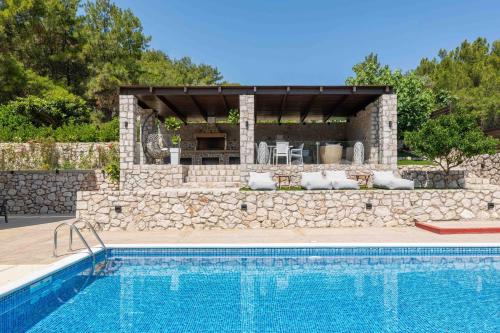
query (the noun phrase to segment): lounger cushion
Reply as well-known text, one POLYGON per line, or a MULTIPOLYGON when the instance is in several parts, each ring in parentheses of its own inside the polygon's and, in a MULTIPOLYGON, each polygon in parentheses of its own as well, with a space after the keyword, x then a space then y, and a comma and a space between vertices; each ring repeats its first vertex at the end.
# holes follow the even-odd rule
POLYGON ((326 189, 332 189, 332 185, 329 179, 328 179, 320 172, 302 172, 301 175, 301 186, 306 189, 308 190, 312 190, 317 189, 315 190, 326 189))
POLYGON ((248 186, 253 190, 275 190, 276 188, 276 182, 274 182, 272 178, 271 173, 267 172, 262 173, 254 172, 250 172, 249 177, 248 186))
POLYGON ((392 171, 377 171, 373 173, 373 186, 379 188, 392 189, 390 190, 401 189, 414 189, 414 181, 400 178, 395 176, 392 171))
POLYGON ((324 173, 326 173, 326 177, 331 183, 333 188, 336 189, 359 189, 359 185, 357 181, 356 180, 348 179, 347 176, 346 172, 343 170, 329 170, 324 173))

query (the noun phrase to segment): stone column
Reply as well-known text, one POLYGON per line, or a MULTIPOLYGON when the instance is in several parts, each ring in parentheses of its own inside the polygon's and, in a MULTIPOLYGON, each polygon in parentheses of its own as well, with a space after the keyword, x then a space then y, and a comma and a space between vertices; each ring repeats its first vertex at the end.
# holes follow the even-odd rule
POLYGON ((124 188, 126 173, 133 168, 135 155, 136 134, 135 127, 135 121, 138 110, 137 98, 132 95, 120 95, 119 100, 120 134, 119 137, 120 167, 120 189, 124 188))
POLYGON ((254 164, 254 147, 255 109, 255 95, 240 95, 239 98, 240 126, 240 165, 254 164))
POLYGON ((392 166, 392 167, 396 168, 397 164, 397 96, 394 94, 384 94, 377 100, 378 108, 378 133, 379 155, 379 163, 392 166))

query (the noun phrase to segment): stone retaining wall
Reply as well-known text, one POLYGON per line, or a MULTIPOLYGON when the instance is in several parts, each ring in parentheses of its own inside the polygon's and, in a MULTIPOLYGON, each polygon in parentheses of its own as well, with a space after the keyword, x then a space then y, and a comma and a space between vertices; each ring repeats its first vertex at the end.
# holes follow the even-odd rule
POLYGON ((109 182, 100 170, 77 170, 73 171, 30 171, 0 172, 0 199, 6 198, 8 207, 9 214, 49 214, 54 213, 67 214, 75 212, 77 191, 116 190, 117 186, 109 182))
POLYGON ((183 183, 187 173, 187 166, 177 165, 134 165, 134 166, 121 171, 120 176, 121 188, 124 190, 149 190, 162 189, 168 187, 180 187, 183 183))
POLYGON ((203 229, 262 228, 329 227, 405 226, 414 224, 414 220, 423 221, 440 221, 464 219, 500 219, 500 190, 427 190, 405 191, 375 190, 353 191, 239 191, 235 189, 191 190, 172 189, 167 191, 133 191, 109 192, 99 191, 78 193, 77 217, 100 224, 104 230, 143 230, 192 228, 203 229), (490 202, 495 204, 494 208, 487 208, 490 202), (368 209, 366 203, 371 203, 372 208, 368 209))
POLYGON ((70 169, 92 169, 99 165, 104 156, 114 144, 115 147, 118 143, 82 143, 78 142, 70 143, 38 143, 34 142, 28 143, 5 143, 0 143, 0 170, 34 170, 47 169, 54 165, 60 168, 70 169))
MULTIPOLYGON (((434 166, 414 165, 410 165, 406 166, 399 166, 398 171, 402 178, 414 180, 416 188, 436 188, 440 189, 445 188, 445 179, 443 171, 439 168, 434 166)), ((448 182, 448 188, 454 189, 466 187, 466 177, 468 173, 467 170, 461 169, 451 170, 448 182)))
POLYGON ((464 168, 473 173, 477 176, 483 178, 489 179, 491 184, 500 185, 500 153, 492 155, 479 155, 472 158, 465 163, 464 168))

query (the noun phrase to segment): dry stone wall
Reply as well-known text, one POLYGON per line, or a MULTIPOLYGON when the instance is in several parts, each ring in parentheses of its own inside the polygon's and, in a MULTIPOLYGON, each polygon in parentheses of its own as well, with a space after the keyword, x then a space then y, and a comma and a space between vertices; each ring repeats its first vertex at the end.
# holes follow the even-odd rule
POLYGON ((9 214, 69 214, 75 212, 77 191, 116 190, 117 186, 107 180, 107 179, 100 170, 80 170, 76 171, 28 171, 0 172, 0 199, 6 199, 9 214))
POLYGON ((55 143, 51 144, 47 143, 5 143, 0 143, 0 170, 37 170, 49 168, 50 164, 57 165, 62 168, 77 168, 81 169, 92 168, 100 164, 100 159, 118 144, 116 143, 55 143))
MULTIPOLYGON (((414 180, 416 188, 426 188, 441 189, 446 188, 445 176, 442 170, 437 167, 432 166, 414 165, 410 165, 406 166, 399 166, 398 171, 402 178, 414 180)), ((462 169, 451 170, 448 180, 448 188, 455 189, 466 187, 466 182, 467 170, 462 169)))
POLYGON ((445 221, 463 219, 500 219, 500 190, 428 190, 406 191, 375 190, 357 191, 239 191, 234 189, 191 190, 179 189, 163 191, 78 192, 77 217, 97 223, 105 230, 142 230, 194 228, 199 229, 270 228, 401 226, 413 225, 415 221, 445 221), (488 203, 494 203, 494 208, 488 207, 488 203), (367 202, 372 205, 371 210, 366 206, 367 202))
POLYGON ((500 153, 492 155, 479 155, 467 161, 464 166, 467 170, 473 173, 477 176, 483 178, 489 179, 490 183, 493 184, 500 185, 500 153))

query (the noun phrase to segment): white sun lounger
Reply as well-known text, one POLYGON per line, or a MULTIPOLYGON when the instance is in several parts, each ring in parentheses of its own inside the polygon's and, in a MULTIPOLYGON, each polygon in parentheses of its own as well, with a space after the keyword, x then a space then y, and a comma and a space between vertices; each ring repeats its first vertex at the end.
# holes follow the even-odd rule
POLYGON ((355 190, 359 189, 359 185, 357 181, 356 180, 348 179, 347 176, 346 172, 343 170, 328 170, 324 173, 326 173, 326 177, 331 183, 333 188, 336 189, 351 189, 355 190))
POLYGON ((249 176, 248 185, 252 190, 275 190, 276 188, 276 182, 273 181, 272 177, 270 172, 259 173, 257 172, 250 172, 249 176))
POLYGON ((320 172, 302 172, 301 175, 301 186, 306 189, 309 190, 332 189, 332 185, 329 179, 326 177, 320 172))
POLYGON ((377 188, 396 190, 414 190, 414 181, 400 178, 395 176, 392 171, 373 171, 373 186, 377 188))

